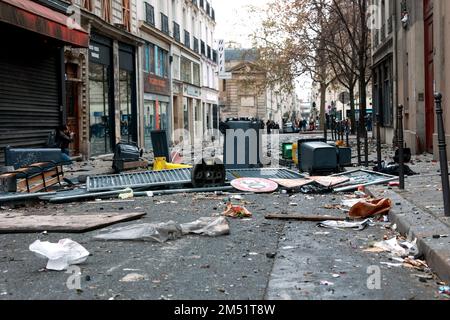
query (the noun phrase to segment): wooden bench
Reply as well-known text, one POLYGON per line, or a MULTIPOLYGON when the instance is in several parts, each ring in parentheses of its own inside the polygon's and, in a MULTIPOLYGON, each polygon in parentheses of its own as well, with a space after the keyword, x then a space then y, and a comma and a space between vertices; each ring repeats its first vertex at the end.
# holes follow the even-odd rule
POLYGON ((43 190, 47 191, 48 187, 61 183, 64 175, 63 165, 69 163, 63 162, 62 153, 60 149, 45 148, 43 149, 25 149, 7 147, 5 150, 5 162, 6 166, 13 166, 14 170, 5 172, 0 175, 0 183, 4 185, 8 184, 6 191, 13 192, 24 192, 33 193, 43 190))

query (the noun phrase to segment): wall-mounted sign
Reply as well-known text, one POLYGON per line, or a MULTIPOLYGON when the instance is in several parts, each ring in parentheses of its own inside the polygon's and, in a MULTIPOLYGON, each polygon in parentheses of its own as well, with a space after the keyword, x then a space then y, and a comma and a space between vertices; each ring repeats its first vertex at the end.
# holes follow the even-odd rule
POLYGON ((183 91, 185 95, 193 96, 196 97, 200 97, 201 95, 201 89, 199 88, 188 85, 185 85, 183 91))
POLYGON ((228 80, 232 78, 232 77, 231 73, 227 73, 225 67, 225 55, 224 40, 219 40, 218 43, 218 59, 219 69, 218 73, 219 79, 223 79, 228 80))
POLYGON ((170 84, 168 79, 158 77, 154 75, 148 73, 144 73, 144 92, 161 94, 166 95, 170 95, 170 84))

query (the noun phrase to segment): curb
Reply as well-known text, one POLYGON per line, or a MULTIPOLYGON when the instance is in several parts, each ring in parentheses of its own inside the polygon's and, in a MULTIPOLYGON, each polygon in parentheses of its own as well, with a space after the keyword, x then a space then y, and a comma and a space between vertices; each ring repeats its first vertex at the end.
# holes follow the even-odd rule
POLYGON ((448 283, 450 282, 450 238, 444 238, 434 239, 433 235, 450 235, 450 227, 442 222, 432 215, 418 208, 407 200, 403 198, 400 194, 392 190, 371 188, 368 188, 369 193, 374 197, 390 198, 393 203, 393 208, 389 215, 390 221, 397 224, 398 231, 402 234, 413 238, 417 238, 417 244, 420 252, 425 258, 429 266, 442 280, 448 283))

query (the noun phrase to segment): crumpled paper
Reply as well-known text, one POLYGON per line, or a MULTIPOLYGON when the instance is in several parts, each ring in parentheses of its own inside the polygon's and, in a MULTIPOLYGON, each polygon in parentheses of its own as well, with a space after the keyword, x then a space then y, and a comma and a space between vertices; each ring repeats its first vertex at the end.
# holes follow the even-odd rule
POLYGON ((71 265, 81 264, 86 261, 87 257, 89 256, 89 252, 82 246, 76 242, 69 239, 61 239, 58 243, 42 242, 38 240, 33 243, 29 246, 29 250, 35 253, 39 257, 49 259, 45 269, 59 271, 66 270, 71 265))

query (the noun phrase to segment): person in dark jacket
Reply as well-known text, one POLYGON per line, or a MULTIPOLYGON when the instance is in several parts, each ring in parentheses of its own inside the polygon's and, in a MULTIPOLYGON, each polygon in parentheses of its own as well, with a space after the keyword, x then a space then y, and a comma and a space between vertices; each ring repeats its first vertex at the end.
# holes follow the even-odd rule
POLYGON ((64 162, 71 162, 69 147, 70 143, 74 142, 74 133, 70 131, 67 125, 63 125, 59 127, 58 127, 56 131, 55 142, 58 148, 60 148, 62 152, 62 157, 64 162))

